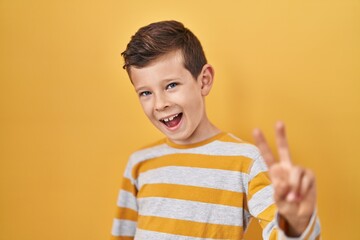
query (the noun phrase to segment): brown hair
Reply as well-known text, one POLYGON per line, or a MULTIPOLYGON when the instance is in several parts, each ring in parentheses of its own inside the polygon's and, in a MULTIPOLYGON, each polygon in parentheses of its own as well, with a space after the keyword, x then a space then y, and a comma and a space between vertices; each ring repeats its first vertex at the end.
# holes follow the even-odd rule
POLYGON ((181 23, 176 21, 161 21, 159 22, 155 22, 141 28, 132 36, 130 41, 127 46, 126 50, 121 54, 124 58, 125 62, 123 68, 130 72, 131 67, 141 68, 146 66, 153 60, 165 54, 175 50, 181 50, 184 62, 184 66, 192 75, 196 79, 200 73, 203 67, 207 62, 205 55, 200 42, 194 34, 181 23))

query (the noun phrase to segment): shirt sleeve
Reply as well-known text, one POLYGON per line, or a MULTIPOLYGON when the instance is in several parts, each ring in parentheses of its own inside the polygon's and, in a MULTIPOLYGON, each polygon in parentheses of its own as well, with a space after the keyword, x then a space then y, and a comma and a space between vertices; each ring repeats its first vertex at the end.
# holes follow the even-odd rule
POLYGON ((133 178, 131 176, 131 171, 128 166, 125 171, 120 190, 118 195, 116 215, 114 219, 111 234, 111 240, 130 240, 134 239, 137 224, 138 212, 138 207, 136 198, 137 194, 137 189, 134 182, 133 178))
POLYGON ((279 217, 277 213, 277 208, 273 198, 274 190, 268 174, 266 164, 259 153, 249 171, 249 176, 247 188, 247 203, 250 214, 257 219, 263 230, 262 237, 267 240, 298 240, 302 239, 311 240, 315 240, 320 239, 320 225, 315 211, 306 229, 300 237, 296 238, 291 238, 286 236, 279 223, 279 217))

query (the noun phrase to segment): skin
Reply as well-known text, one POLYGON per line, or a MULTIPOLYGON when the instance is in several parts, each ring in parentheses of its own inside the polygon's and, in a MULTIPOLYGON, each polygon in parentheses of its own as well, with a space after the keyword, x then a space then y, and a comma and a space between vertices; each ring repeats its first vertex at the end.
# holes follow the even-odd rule
MULTIPOLYGON (((149 119, 168 139, 177 144, 186 145, 201 142, 221 132, 210 122, 206 114, 205 105, 205 98, 210 92, 214 77, 214 71, 211 65, 205 64, 198 77, 194 79, 189 71, 184 66, 181 51, 174 51, 156 59, 143 68, 130 67, 129 75, 139 99, 144 112, 149 119), (161 123, 161 119, 171 117, 182 112, 181 122, 176 126, 170 128, 161 123)), ((295 165, 292 162, 286 137, 284 124, 280 121, 276 126, 276 138, 280 161, 276 161, 262 133, 258 128, 254 130, 255 141, 269 169, 269 174, 274 187, 274 198, 281 218, 286 224, 285 232, 289 236, 299 236, 306 228, 315 209, 316 200, 315 177, 311 171, 295 165)))
POLYGON ((185 145, 199 142, 207 139, 219 133, 221 131, 213 125, 209 120, 206 114, 205 107, 205 98, 209 93, 212 87, 214 72, 212 66, 208 64, 204 65, 197 79, 194 79, 190 72, 184 68, 182 55, 180 51, 174 51, 158 58, 145 67, 141 68, 136 68, 132 67, 130 70, 130 77, 136 92, 138 94, 141 105, 145 114, 154 125, 173 142, 178 144, 185 145), (166 127, 159 119, 167 118, 175 115, 182 112, 182 117, 181 121, 177 127, 173 129, 166 127))
POLYGON ((274 199, 281 217, 285 221, 286 225, 285 231, 288 236, 297 237, 305 230, 315 209, 316 203, 316 196, 315 177, 311 170, 294 165, 291 159, 290 152, 285 131, 285 126, 283 122, 278 122, 275 127, 276 139, 279 160, 277 162, 271 151, 261 130, 255 129, 253 133, 255 141, 269 169, 269 173, 274 189, 274 199))

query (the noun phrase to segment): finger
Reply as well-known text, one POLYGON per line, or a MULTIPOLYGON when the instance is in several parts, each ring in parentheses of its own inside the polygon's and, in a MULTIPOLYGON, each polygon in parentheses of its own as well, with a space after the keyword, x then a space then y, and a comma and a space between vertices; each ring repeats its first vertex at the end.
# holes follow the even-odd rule
POLYGON ((289 171, 281 165, 277 164, 269 170, 269 172, 273 186, 274 190, 274 198, 276 202, 285 200, 290 190, 289 177, 289 171))
POLYGON ((290 192, 288 196, 287 197, 287 201, 293 202, 297 200, 299 200, 301 185, 302 187, 302 180, 305 173, 305 171, 303 168, 299 167, 293 167, 290 169, 289 182, 290 188, 290 192))
POLYGON ((279 183, 275 185, 274 183, 273 187, 274 185, 274 198, 275 202, 277 202, 284 201, 287 195, 288 195, 289 189, 289 185, 285 184, 287 183, 280 182, 279 183))
POLYGON ((305 173, 302 179, 302 181, 300 191, 299 193, 301 197, 302 197, 306 196, 312 187, 314 186, 315 182, 315 176, 311 170, 305 170, 305 173))
POLYGON ((278 121, 275 128, 276 134, 276 141, 278 149, 279 156, 279 160, 282 162, 288 163, 291 164, 291 160, 288 143, 287 140, 285 130, 285 126, 283 122, 279 121, 279 123, 278 121))
POLYGON ((259 149, 261 154, 265 161, 268 167, 272 166, 275 162, 275 159, 268 144, 267 143, 265 138, 263 134, 260 129, 254 129, 253 134, 253 136, 255 140, 255 142, 259 149))

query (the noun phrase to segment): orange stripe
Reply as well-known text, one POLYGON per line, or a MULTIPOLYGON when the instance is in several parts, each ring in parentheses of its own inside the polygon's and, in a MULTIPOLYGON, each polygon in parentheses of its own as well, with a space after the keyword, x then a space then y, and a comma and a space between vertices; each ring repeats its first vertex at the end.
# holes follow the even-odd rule
POLYGON ((135 187, 131 182, 130 179, 124 177, 122 181, 122 189, 126 191, 131 192, 135 197, 137 193, 137 191, 135 187))
POLYGON ((270 178, 269 177, 268 172, 262 172, 258 174, 249 182, 249 191, 248 200, 250 200, 255 193, 266 187, 271 184, 270 178))
POLYGON ((187 149, 194 148, 198 147, 203 146, 216 140, 218 140, 222 138, 222 137, 227 134, 224 132, 222 132, 218 134, 205 140, 196 143, 184 145, 180 145, 170 141, 169 139, 166 139, 166 143, 171 147, 177 148, 180 149, 187 149))
POLYGON ((141 229, 153 231, 186 236, 206 238, 232 239, 240 239, 242 235, 243 231, 242 227, 238 226, 220 225, 218 224, 202 223, 190 221, 174 219, 157 217, 149 216, 139 216, 138 227, 141 229))
POLYGON ((276 229, 273 229, 270 235, 269 239, 278 239, 277 234, 278 236, 278 233, 276 229))
POLYGON ((257 216, 253 216, 257 219, 258 219, 259 223, 263 229, 275 218, 275 215, 277 208, 275 204, 272 204, 257 216))
POLYGON ((182 185, 170 184, 148 184, 143 186, 137 197, 139 198, 148 197, 160 197, 187 200, 208 203, 219 204, 238 207, 243 207, 243 198, 244 194, 236 192, 216 189, 200 187, 182 185))
POLYGON ((111 240, 133 240, 134 238, 135 237, 125 236, 111 236, 111 240))
POLYGON ((137 221, 138 213, 134 210, 128 208, 118 207, 116 217, 117 219, 128 220, 137 221))
POLYGON ((212 169, 228 170, 233 171, 237 171, 247 173, 249 168, 253 162, 252 158, 248 158, 243 156, 211 156, 209 155, 205 157, 203 155, 193 154, 173 154, 171 155, 161 156, 157 158, 139 163, 135 166, 134 166, 132 174, 135 180, 139 174, 147 171, 153 169, 169 166, 177 166, 194 167, 212 169))

